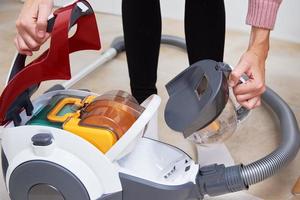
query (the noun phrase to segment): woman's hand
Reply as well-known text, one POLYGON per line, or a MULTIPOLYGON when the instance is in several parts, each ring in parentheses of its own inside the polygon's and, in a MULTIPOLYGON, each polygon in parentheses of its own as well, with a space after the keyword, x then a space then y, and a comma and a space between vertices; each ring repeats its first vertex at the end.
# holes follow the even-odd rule
POLYGON ((261 94, 266 90, 265 81, 265 63, 267 58, 269 47, 269 36, 270 30, 252 27, 249 46, 247 50, 241 57, 239 62, 232 72, 229 79, 229 85, 231 86, 238 102, 243 106, 249 109, 255 108, 261 105, 261 94), (245 73, 249 78, 244 84, 239 84, 240 77, 245 73))
POLYGON ((44 42, 49 38, 49 34, 46 32, 47 26, 47 21, 53 7, 53 0, 26 0, 19 16, 16 22, 17 34, 14 41, 17 49, 19 53, 24 54, 28 56, 32 56, 32 51, 37 51, 44 42))

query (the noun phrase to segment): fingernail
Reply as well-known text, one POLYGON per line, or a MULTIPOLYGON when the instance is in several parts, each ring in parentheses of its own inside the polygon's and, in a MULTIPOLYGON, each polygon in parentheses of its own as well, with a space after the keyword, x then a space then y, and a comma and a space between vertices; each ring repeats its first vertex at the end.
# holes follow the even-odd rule
POLYGON ((41 38, 43 38, 45 34, 44 31, 40 31, 42 30, 38 31, 38 36, 41 38))

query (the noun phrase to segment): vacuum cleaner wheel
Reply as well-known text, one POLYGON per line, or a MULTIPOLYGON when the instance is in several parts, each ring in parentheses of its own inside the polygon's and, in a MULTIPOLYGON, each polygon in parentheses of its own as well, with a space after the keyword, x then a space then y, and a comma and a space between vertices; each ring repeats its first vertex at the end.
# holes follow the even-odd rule
POLYGON ((22 164, 16 168, 13 172, 10 177, 9 186, 10 195, 12 199, 19 200, 23 199, 34 200, 63 200, 67 199, 78 200, 90 200, 89 195, 85 187, 82 183, 73 173, 61 166, 54 163, 48 161, 38 160, 34 160, 22 164))

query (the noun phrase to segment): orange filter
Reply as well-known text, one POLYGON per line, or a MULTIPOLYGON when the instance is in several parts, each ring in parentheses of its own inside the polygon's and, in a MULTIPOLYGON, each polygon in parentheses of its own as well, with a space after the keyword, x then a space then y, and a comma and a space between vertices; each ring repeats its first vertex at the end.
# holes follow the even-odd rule
POLYGON ((140 115, 143 112, 144 108, 138 104, 134 97, 127 93, 122 91, 111 91, 98 97, 86 107, 86 108, 82 110, 81 115, 80 126, 89 126, 109 129, 115 133, 119 139, 132 125, 140 115))

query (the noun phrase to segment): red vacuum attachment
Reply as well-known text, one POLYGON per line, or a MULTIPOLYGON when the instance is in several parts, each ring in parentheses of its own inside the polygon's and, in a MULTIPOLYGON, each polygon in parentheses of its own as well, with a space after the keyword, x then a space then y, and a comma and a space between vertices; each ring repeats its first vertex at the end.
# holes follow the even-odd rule
POLYGON ((39 85, 42 81, 59 79, 66 80, 71 78, 70 67, 69 54, 81 50, 98 50, 101 48, 99 34, 94 13, 90 5, 85 1, 78 1, 73 4, 63 8, 59 9, 54 12, 54 17, 48 21, 48 32, 51 32, 51 39, 50 48, 35 60, 26 66, 24 66, 26 56, 18 55, 12 70, 9 81, 0 98, 0 124, 2 125, 9 121, 13 120, 17 126, 21 121, 19 114, 25 108, 27 115, 31 114, 33 108, 29 98, 33 92, 33 87, 39 85), (68 38, 69 29, 77 23, 77 32, 70 38, 68 38), (51 28, 51 20, 54 24, 51 28))

